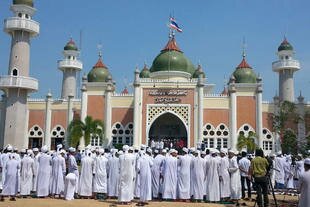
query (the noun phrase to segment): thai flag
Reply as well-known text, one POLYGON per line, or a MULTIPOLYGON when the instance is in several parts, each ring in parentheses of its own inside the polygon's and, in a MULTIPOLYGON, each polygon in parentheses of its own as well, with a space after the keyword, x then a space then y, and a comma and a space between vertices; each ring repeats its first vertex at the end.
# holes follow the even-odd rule
POLYGON ((182 32, 182 30, 178 25, 176 22, 176 20, 172 17, 170 17, 170 25, 169 26, 170 28, 175 30, 179 32, 182 32))

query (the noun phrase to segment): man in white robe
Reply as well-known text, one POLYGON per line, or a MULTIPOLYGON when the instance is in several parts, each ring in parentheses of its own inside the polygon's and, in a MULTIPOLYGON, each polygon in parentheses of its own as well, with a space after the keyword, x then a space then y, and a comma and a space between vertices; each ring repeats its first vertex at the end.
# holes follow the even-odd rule
POLYGON ((77 180, 76 175, 73 173, 69 173, 65 178, 65 187, 64 194, 65 200, 74 200, 75 188, 77 180))
POLYGON ((8 196, 12 197, 10 199, 11 201, 15 201, 16 200, 15 198, 18 191, 18 170, 20 169, 20 165, 18 161, 16 160, 14 155, 12 154, 9 155, 9 159, 6 163, 5 168, 5 174, 6 172, 5 179, 5 183, 4 183, 1 197, 0 201, 4 201, 4 197, 2 196, 8 196))
POLYGON ((230 149, 228 153, 229 155, 229 170, 231 178, 230 188, 231 192, 231 199, 237 201, 237 203, 240 198, 241 200, 241 188, 240 175, 239 166, 238 164, 236 154, 237 156, 237 152, 231 150, 230 149))
POLYGON ((166 157, 163 163, 163 170, 162 174, 163 178, 163 190, 162 195, 163 199, 166 199, 171 200, 171 199, 175 200, 177 197, 177 151, 174 149, 170 149, 169 154, 170 152, 170 155, 166 157))
POLYGON ((29 149, 28 151, 27 149, 27 155, 24 155, 24 156, 21 161, 20 180, 20 195, 24 197, 26 197, 30 195, 32 188, 33 181, 33 177, 35 172, 35 167, 33 158, 31 157, 33 152, 29 149))
POLYGON ((277 155, 277 157, 275 157, 275 167, 274 165, 275 171, 275 189, 284 189, 285 179, 285 173, 284 169, 286 162, 286 161, 285 157, 282 157, 282 153, 280 152, 278 152, 277 155))
POLYGON ((40 155, 39 149, 37 148, 33 148, 33 152, 34 166, 35 171, 34 173, 33 180, 32 184, 33 183, 32 191, 35 192, 36 192, 37 184, 37 179, 39 167, 39 164, 38 159, 40 155))
POLYGON ((118 196, 118 189, 119 171, 119 159, 117 153, 118 153, 117 149, 111 149, 111 155, 108 160, 108 176, 108 195, 110 198, 114 198, 118 196))
POLYGON ((310 168, 310 158, 306 158, 304 162, 304 167, 305 171, 300 176, 300 185, 299 187, 300 195, 298 207, 309 207, 310 205, 310 168))
POLYGON ((81 169, 79 181, 79 185, 78 194, 82 197, 90 197, 92 196, 93 180, 93 175, 94 159, 90 156, 92 156, 92 153, 90 151, 86 151, 86 156, 81 159, 81 169))
POLYGON ((62 150, 58 153, 60 154, 55 155, 52 160, 52 167, 51 186, 51 195, 55 196, 58 195, 59 197, 64 194, 64 178, 66 171, 66 165, 64 157, 65 152, 66 151, 62 150))
POLYGON ((226 157, 227 151, 226 149, 221 149, 220 154, 221 159, 220 160, 220 168, 219 172, 220 186, 220 196, 222 200, 228 200, 230 197, 231 192, 230 191, 230 183, 229 164, 229 160, 227 156, 226 157))
POLYGON ((152 181, 151 168, 153 164, 152 157, 149 155, 151 152, 153 150, 149 149, 148 148, 148 152, 149 154, 145 154, 145 152, 144 151, 140 151, 140 155, 138 160, 137 161, 137 166, 136 168, 138 172, 140 181, 140 196, 139 194, 140 199, 138 205, 142 206, 148 203, 146 202, 152 199, 152 181))
POLYGON ((5 150, 5 151, 1 156, 1 166, 0 166, 2 170, 2 186, 3 186, 5 182, 6 170, 6 164, 9 160, 9 156, 13 153, 13 147, 10 145, 8 145, 5 150))
POLYGON ((93 173, 94 175, 94 191, 96 194, 97 199, 104 199, 106 194, 107 194, 107 168, 108 160, 105 156, 104 149, 99 149, 98 153, 100 154, 95 158, 94 163, 93 173))
POLYGON ((166 155, 166 150, 162 150, 161 153, 156 155, 153 161, 153 165, 151 170, 152 176, 152 195, 154 199, 160 198, 159 194, 161 194, 161 191, 160 191, 162 183, 161 181, 161 177, 162 169, 163 165, 162 165, 166 155))
POLYGON ((51 168, 52 160, 51 156, 47 154, 48 150, 47 146, 43 146, 41 149, 41 153, 42 152, 38 159, 39 167, 38 171, 37 184, 37 197, 45 197, 49 195, 49 188, 51 172, 51 168))
POLYGON ((118 201, 122 204, 127 204, 131 202, 133 198, 133 194, 135 181, 135 162, 136 156, 131 153, 127 152, 129 151, 129 146, 124 144, 123 149, 124 153, 119 156, 119 165, 120 169, 119 182, 119 186, 118 201))
POLYGON ((183 151, 183 155, 178 157, 178 198, 184 200, 189 200, 191 196, 190 194, 191 172, 191 162, 192 158, 188 155, 188 150, 187 148, 183 148, 182 151, 183 151))
POLYGON ((203 198, 205 194, 205 185, 204 181, 206 177, 206 161, 200 156, 200 152, 197 150, 193 153, 194 157, 194 158, 191 159, 191 175, 192 173, 191 179, 192 177, 191 183, 192 187, 193 199, 196 200, 200 201, 204 199, 203 198))
MULTIPOLYGON (((76 161, 75 156, 76 149, 72 147, 69 148, 68 166, 68 173, 72 173, 75 174, 76 181, 75 183, 76 185, 74 190, 76 195, 78 193, 78 189, 79 175, 78 166, 76 161)), ((72 178, 71 176, 70 179, 72 178)))
POLYGON ((216 155, 220 152, 219 151, 215 149, 211 149, 210 152, 211 155, 207 161, 206 165, 206 169, 207 175, 206 174, 207 180, 207 187, 208 191, 206 196, 206 200, 213 202, 221 201, 220 200, 220 177, 219 179, 220 173, 220 158, 216 155))

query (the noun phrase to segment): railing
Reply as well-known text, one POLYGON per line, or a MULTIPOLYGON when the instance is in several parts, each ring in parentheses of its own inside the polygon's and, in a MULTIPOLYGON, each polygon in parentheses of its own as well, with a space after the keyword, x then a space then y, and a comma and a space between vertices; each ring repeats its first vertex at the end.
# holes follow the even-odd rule
POLYGON ((60 69, 65 68, 76 68, 81 70, 83 67, 83 65, 81 61, 77 60, 61 60, 59 61, 58 62, 58 66, 60 69))
POLYGON ((36 91, 38 90, 38 80, 34 78, 21 76, 0 76, 0 88, 22 88, 31 90, 36 91))
POLYGON ((116 97, 132 97, 135 95, 131 93, 115 93, 111 96, 116 97))
POLYGON ((39 23, 33 20, 29 19, 24 19, 17 17, 13 17, 6 19, 4 22, 4 28, 6 32, 11 32, 11 30, 25 30, 29 32, 34 36, 38 35, 40 31, 40 27, 39 23))
POLYGON ((228 95, 222 94, 204 94, 204 97, 228 97, 228 95))
POLYGON ((197 83, 198 81, 198 79, 188 79, 184 80, 180 79, 181 80, 165 79, 159 79, 145 78, 141 78, 140 81, 142 83, 197 83))
POLYGON ((278 60, 280 61, 276 61, 272 63, 272 66, 273 70, 277 70, 283 68, 293 68, 298 69, 300 68, 300 64, 298 60, 278 60))

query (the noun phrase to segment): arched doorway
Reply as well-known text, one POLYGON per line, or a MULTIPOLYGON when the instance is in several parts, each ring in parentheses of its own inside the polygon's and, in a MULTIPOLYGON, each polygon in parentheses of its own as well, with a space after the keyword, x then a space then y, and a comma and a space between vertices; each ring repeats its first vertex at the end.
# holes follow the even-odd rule
POLYGON ((149 133, 149 144, 150 146, 153 140, 156 144, 157 143, 162 141, 164 143, 164 147, 168 147, 169 149, 172 145, 172 147, 178 150, 182 149, 183 147, 187 147, 187 139, 188 135, 187 130, 184 124, 180 118, 175 115, 171 113, 167 113, 160 115, 153 123, 150 128, 149 133))

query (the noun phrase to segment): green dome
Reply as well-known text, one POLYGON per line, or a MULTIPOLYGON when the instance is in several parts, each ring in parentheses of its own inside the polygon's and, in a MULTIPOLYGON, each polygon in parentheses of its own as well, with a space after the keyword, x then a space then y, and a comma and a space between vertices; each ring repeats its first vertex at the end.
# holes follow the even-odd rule
POLYGON ((245 59, 244 57, 242 61, 239 65, 234 72, 233 75, 235 78, 235 82, 238 83, 257 83, 257 77, 254 71, 248 64, 245 59))
POLYGON ((288 42, 286 38, 285 38, 278 48, 278 53, 280 51, 287 50, 291 50, 292 51, 293 50, 293 46, 288 42))
POLYGON ((197 69, 195 71, 193 75, 193 78, 199 78, 200 74, 202 74, 203 78, 206 78, 204 71, 202 69, 201 65, 199 64, 197 69))
POLYGON ((170 39, 166 46, 161 52, 154 60, 151 69, 150 67, 150 72, 169 71, 169 70, 174 71, 178 71, 190 73, 192 75, 194 74, 195 70, 194 66, 191 62, 183 53, 178 47, 174 38, 173 38, 171 39, 170 39))
POLYGON ((64 50, 73 50, 77 51, 78 49, 75 43, 71 38, 70 41, 65 45, 64 50))
POLYGON ((150 78, 150 71, 145 64, 144 67, 140 73, 139 76, 141 78, 150 78))
POLYGON ((33 0, 13 0, 13 4, 16 5, 26 5, 32 7, 34 6, 33 0))
POLYGON ((104 65, 101 58, 99 58, 98 62, 96 64, 88 74, 87 78, 88 80, 88 82, 107 82, 108 78, 110 75, 108 68, 104 65))

